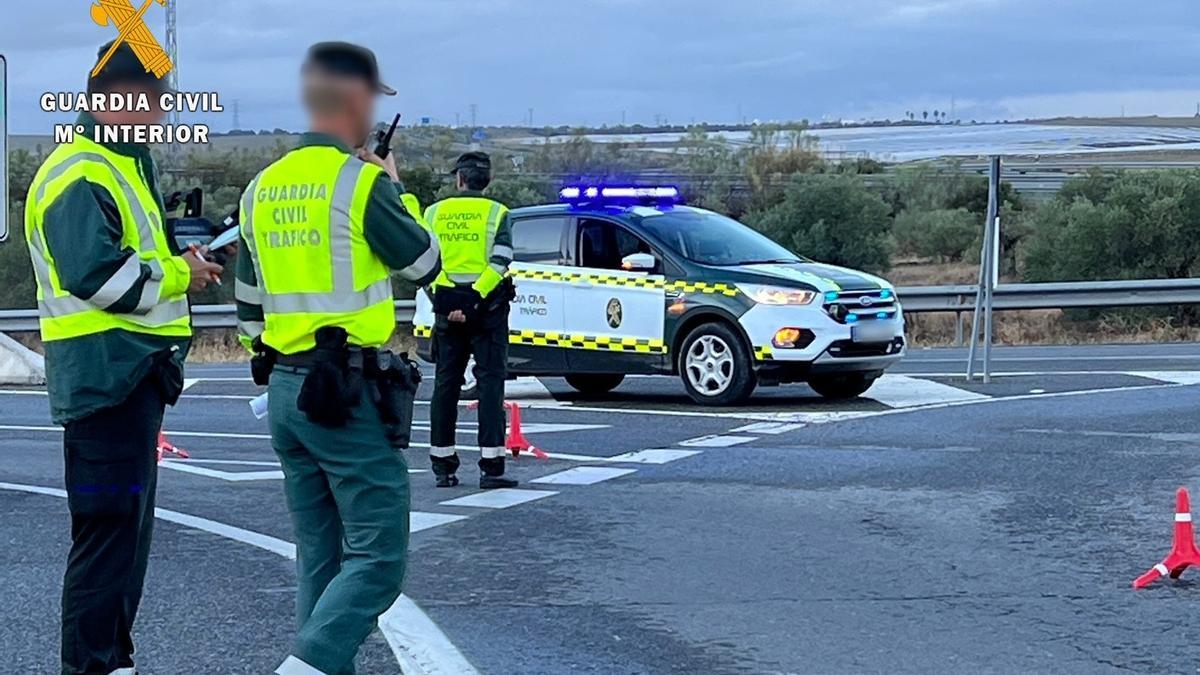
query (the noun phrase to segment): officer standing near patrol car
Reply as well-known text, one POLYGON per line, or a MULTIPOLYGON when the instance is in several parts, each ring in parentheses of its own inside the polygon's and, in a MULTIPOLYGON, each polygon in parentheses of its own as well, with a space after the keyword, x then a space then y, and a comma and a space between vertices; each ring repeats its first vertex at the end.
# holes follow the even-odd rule
POLYGON ((122 143, 100 144, 90 140, 98 125, 161 125, 164 115, 156 103, 166 83, 145 70, 128 43, 119 46, 103 69, 88 80, 88 94, 147 95, 153 110, 82 113, 76 123, 85 130, 52 152, 33 179, 26 203, 26 232, 35 278, 52 420, 64 427, 65 480, 71 523, 71 544, 63 584, 61 624, 61 672, 65 674, 134 674, 132 629, 141 598, 152 537, 157 480, 156 445, 165 405, 174 405, 183 388, 183 365, 192 337, 187 295, 219 279, 221 267, 177 250, 166 222, 156 167, 147 146, 122 143))
MULTIPOLYGON (((394 158, 381 159, 364 146, 372 127, 376 94, 396 94, 380 82, 377 60, 370 50, 345 43, 319 43, 310 49, 302 71, 304 98, 312 129, 301 137, 299 147, 262 171, 247 187, 241 202, 242 239, 236 286, 240 332, 257 353, 252 365, 256 381, 268 383, 270 432, 285 475, 284 487, 297 542, 299 632, 290 655, 275 672, 281 675, 352 673, 355 655, 381 615, 399 597, 407 559, 410 495, 407 464, 391 431, 407 436, 411 420, 393 420, 387 405, 379 405, 397 372, 419 379, 414 366, 380 348, 392 337, 396 323, 390 271, 416 284, 430 284, 441 270, 437 242, 405 208, 394 158)), ((407 390, 409 415, 416 383, 407 390)))
POLYGON ((479 397, 478 426, 480 489, 515 488, 517 481, 504 477, 506 420, 503 400, 509 331, 508 324, 510 304, 515 295, 512 279, 506 275, 513 256, 511 229, 507 207, 481 195, 491 182, 491 163, 488 154, 473 151, 459 157, 453 171, 459 196, 448 198, 428 207, 424 221, 440 241, 444 266, 432 288, 434 312, 433 353, 436 363, 436 380, 431 406, 431 463, 438 487, 453 487, 459 483, 456 473, 461 463, 455 450, 458 407, 465 371, 473 354, 479 397))

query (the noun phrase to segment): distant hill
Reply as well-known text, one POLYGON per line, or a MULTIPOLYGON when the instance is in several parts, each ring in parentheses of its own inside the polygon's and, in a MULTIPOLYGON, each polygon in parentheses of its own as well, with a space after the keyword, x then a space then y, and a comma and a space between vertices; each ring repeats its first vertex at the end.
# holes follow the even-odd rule
POLYGON ((1033 120, 1027 120, 1026 123, 1034 124, 1088 126, 1133 126, 1166 127, 1200 127, 1200 117, 1195 116, 1181 117, 1161 117, 1153 114, 1152 116, 1127 117, 1061 117, 1033 120))

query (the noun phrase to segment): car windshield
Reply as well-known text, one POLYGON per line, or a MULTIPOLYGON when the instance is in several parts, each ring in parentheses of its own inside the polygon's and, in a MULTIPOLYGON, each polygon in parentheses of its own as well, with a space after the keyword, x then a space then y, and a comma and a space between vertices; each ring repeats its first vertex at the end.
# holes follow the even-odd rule
POLYGON ((644 217, 640 224, 673 251, 689 260, 706 265, 729 266, 762 263, 782 263, 803 262, 802 258, 738 221, 715 213, 689 208, 678 208, 665 211, 660 215, 644 217))

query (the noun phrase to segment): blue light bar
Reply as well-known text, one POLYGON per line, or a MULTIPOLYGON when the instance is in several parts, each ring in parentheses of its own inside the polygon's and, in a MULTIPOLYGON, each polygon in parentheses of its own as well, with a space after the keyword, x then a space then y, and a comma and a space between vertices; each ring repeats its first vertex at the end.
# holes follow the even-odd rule
POLYGON ((824 294, 824 297, 827 302, 833 302, 837 300, 839 296, 839 293, 835 291, 829 291, 824 294))
POLYGON ((892 291, 889 289, 884 289, 880 291, 880 299, 890 299, 892 296, 892 291))
POLYGON ((676 203, 680 201, 680 193, 677 187, 671 186, 611 186, 582 185, 565 187, 560 190, 560 200, 567 202, 594 201, 606 201, 615 203, 648 201, 676 203))

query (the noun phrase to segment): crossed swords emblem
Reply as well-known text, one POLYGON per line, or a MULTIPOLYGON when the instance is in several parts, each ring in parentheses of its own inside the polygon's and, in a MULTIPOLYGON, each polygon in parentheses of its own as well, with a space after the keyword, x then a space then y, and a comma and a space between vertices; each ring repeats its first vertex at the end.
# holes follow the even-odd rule
POLYGON ((154 2, 166 7, 167 0, 146 0, 139 9, 135 9, 130 0, 97 0, 91 7, 91 19, 99 25, 105 26, 110 23, 119 30, 118 36, 104 56, 100 59, 92 73, 93 78, 102 70, 122 43, 128 43, 147 71, 161 78, 172 70, 173 64, 169 56, 146 25, 143 16, 154 2))

